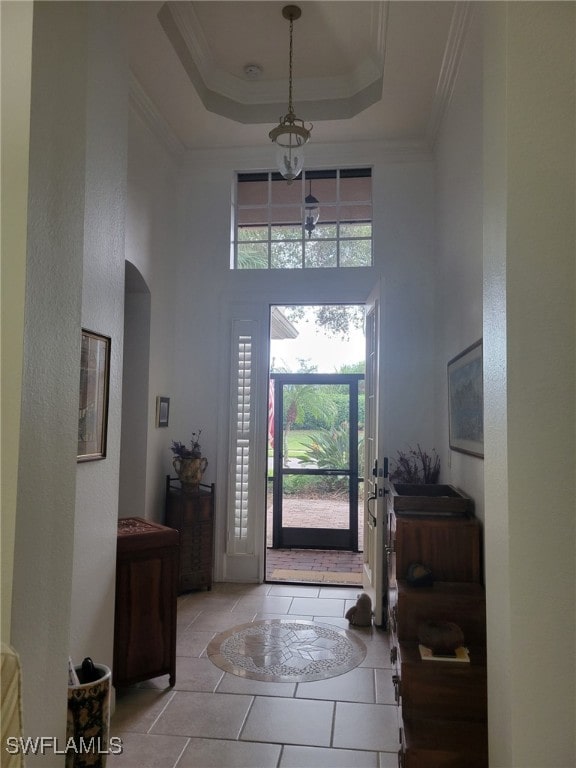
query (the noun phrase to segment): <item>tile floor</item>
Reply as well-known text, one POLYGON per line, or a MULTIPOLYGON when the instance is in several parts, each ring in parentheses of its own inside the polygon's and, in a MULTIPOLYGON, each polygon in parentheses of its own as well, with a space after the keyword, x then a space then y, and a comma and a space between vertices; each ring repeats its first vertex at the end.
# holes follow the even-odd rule
POLYGON ((387 634, 377 629, 351 628, 367 645, 367 656, 358 667, 340 676, 308 683, 278 683, 254 681, 223 672, 206 657, 206 647, 214 635, 236 625, 259 619, 289 617, 309 619, 349 629, 344 614, 357 598, 358 588, 268 584, 256 585, 216 584, 210 592, 196 592, 181 596, 178 603, 177 686, 169 689, 167 676, 117 691, 116 709, 111 722, 111 735, 122 738, 123 754, 108 756, 108 768, 390 768, 398 766, 399 733, 398 712, 395 704, 387 634))

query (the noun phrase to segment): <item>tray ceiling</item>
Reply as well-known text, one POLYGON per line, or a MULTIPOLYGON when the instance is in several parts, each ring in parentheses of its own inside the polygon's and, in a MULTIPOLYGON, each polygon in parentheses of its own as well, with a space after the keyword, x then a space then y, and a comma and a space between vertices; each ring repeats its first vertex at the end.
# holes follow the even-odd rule
MULTIPOLYGON (((440 117, 448 103, 471 8, 466 2, 355 2, 299 2, 303 15, 294 22, 294 68, 293 99, 298 117, 314 123, 314 142, 380 141, 433 143, 440 117)), ((229 146, 260 146, 267 137, 267 132, 288 109, 288 80, 289 23, 282 15, 283 2, 226 2, 207 0, 200 2, 128 2, 123 4, 130 66, 133 76, 133 96, 182 149, 202 149, 229 146)))

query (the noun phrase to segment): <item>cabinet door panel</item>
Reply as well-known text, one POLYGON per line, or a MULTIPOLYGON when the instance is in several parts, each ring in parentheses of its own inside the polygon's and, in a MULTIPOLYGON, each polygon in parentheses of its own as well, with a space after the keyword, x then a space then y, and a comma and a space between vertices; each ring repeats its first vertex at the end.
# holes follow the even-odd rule
POLYGON ((423 719, 405 717, 401 731, 402 745, 399 764, 404 768, 488 768, 488 741, 486 724, 475 722, 461 722, 423 719))
POLYGON ((395 546, 396 558, 396 578, 406 578, 410 563, 419 562, 431 568, 436 581, 481 582, 480 563, 480 528, 477 520, 459 520, 451 519, 441 520, 425 518, 413 518, 396 516, 395 546))
POLYGON ((419 625, 427 620, 456 622, 464 632, 465 644, 485 646, 486 640, 485 592, 480 584, 461 582, 436 582, 431 587, 412 587, 402 580, 398 580, 396 617, 398 640, 417 641, 419 625))
POLYGON ((169 478, 167 479, 166 514, 166 525, 180 530, 180 548, 179 593, 202 588, 211 589, 212 582, 214 505, 214 486, 206 486, 210 491, 200 489, 194 493, 183 493, 180 489, 173 486, 169 478))
POLYGON ((163 561, 159 558, 126 563, 124 567, 126 572, 123 578, 127 581, 132 609, 127 611, 126 626, 126 636, 127 652, 125 658, 125 677, 131 679, 138 676, 142 670, 160 674, 169 666, 170 657, 169 638, 164 630, 170 612, 162 594, 163 572, 163 561))
POLYGON ((174 530, 136 518, 120 520, 117 556, 113 680, 115 686, 124 686, 166 674, 170 674, 170 686, 175 684, 177 586, 178 564, 178 535, 174 530))
POLYGON ((403 714, 409 717, 425 717, 459 721, 487 721, 486 661, 485 650, 480 648, 470 648, 470 663, 464 663, 448 661, 421 661, 417 643, 401 643, 399 644, 400 660, 400 690, 403 714))

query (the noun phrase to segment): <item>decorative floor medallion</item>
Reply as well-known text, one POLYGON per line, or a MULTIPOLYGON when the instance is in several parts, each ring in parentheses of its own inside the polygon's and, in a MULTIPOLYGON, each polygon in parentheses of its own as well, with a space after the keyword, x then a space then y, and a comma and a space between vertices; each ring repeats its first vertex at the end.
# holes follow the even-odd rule
POLYGON ((306 682, 324 679, 340 675, 358 666, 366 656, 366 647, 358 637, 348 631, 306 620, 274 619, 253 622, 237 626, 216 636, 210 643, 207 650, 208 656, 217 667, 238 676, 262 681, 279 682, 306 682))

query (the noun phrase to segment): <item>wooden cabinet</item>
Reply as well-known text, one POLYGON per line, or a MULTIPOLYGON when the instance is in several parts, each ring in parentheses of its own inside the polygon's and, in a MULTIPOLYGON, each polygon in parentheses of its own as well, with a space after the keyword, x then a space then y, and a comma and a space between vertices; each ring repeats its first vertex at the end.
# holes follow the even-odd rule
POLYGON ((215 486, 201 484, 196 492, 183 492, 179 486, 179 480, 166 476, 166 525, 180 531, 180 564, 178 589, 180 593, 191 590, 205 588, 210 590, 212 585, 214 509, 215 486))
POLYGON ((179 535, 176 530, 135 517, 118 520, 113 678, 114 686, 125 686, 169 673, 171 686, 175 685, 177 594, 179 535))
POLYGON ((403 513, 388 503, 387 535, 389 629, 391 637, 391 660, 394 667, 393 681, 402 717, 399 764, 405 768, 488 768, 487 730, 486 635, 485 596, 481 578, 481 531, 479 521, 468 514, 403 513), (452 621, 462 628, 470 662, 422 659, 418 641, 418 626, 425 621, 452 621), (432 570, 434 581, 431 586, 413 586, 407 580, 409 565, 419 562, 432 570))
POLYGON ((410 564, 416 562, 425 563, 432 571, 435 581, 444 582, 468 582, 479 583, 481 575, 480 554, 481 550, 479 521, 475 518, 457 517, 440 518, 416 516, 403 516, 391 511, 389 515, 389 545, 395 556, 393 581, 397 578, 405 578, 410 564))
POLYGON ((399 768, 488 768, 488 747, 486 735, 486 727, 484 723, 473 721, 462 721, 436 719, 404 720, 401 736, 402 747, 399 756, 399 768))
POLYGON ((432 717, 447 720, 461 720, 485 722, 487 718, 486 655, 484 648, 467 645, 470 659, 469 663, 449 661, 422 661, 418 642, 400 642, 398 646, 399 652, 398 656, 400 685, 399 696, 402 703, 402 713, 404 718, 412 719, 432 717))
POLYGON ((486 646, 485 590, 481 584, 464 582, 436 582, 428 587, 411 587, 404 579, 398 579, 396 593, 396 605, 392 607, 391 628, 399 641, 410 641, 417 637, 419 624, 427 620, 444 621, 456 621, 463 631, 466 643, 479 647, 486 646))

